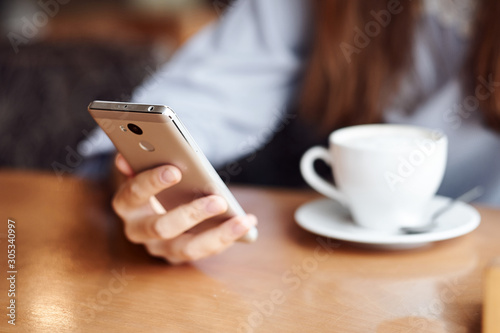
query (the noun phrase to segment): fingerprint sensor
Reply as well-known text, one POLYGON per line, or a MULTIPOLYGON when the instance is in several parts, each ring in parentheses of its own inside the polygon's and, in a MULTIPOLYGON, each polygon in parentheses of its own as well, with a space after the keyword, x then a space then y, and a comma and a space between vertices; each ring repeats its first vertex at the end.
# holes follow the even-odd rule
POLYGON ((146 141, 140 141, 139 144, 140 148, 146 151, 151 152, 155 151, 155 150, 154 146, 150 143, 146 141))

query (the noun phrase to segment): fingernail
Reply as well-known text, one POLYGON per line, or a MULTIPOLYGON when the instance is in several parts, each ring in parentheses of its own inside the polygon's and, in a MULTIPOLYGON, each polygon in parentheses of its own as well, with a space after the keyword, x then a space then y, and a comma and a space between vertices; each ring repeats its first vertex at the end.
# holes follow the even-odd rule
POLYGON ((223 198, 216 196, 211 196, 204 199, 208 202, 205 203, 205 209, 208 213, 215 214, 225 212, 227 209, 227 204, 223 198))
POLYGON ((244 218, 240 220, 239 220, 233 225, 232 230, 232 231, 235 236, 239 236, 245 234, 251 227, 255 226, 256 222, 256 218, 251 215, 249 215, 244 218))
POLYGON ((169 184, 172 183, 176 182, 179 177, 178 176, 177 172, 176 172, 170 168, 167 168, 162 171, 161 176, 162 181, 169 184))

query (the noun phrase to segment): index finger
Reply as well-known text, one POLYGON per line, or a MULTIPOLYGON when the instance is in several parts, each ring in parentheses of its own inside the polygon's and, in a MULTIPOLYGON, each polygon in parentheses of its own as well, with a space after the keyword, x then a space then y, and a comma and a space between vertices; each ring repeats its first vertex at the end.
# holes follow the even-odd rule
POLYGON ((165 189, 179 182, 182 176, 180 170, 174 166, 170 165, 166 165, 142 172, 131 178, 123 184, 116 194, 113 203, 116 209, 120 211, 127 208, 133 208, 144 205, 145 203, 149 202, 151 196, 153 196, 165 189))

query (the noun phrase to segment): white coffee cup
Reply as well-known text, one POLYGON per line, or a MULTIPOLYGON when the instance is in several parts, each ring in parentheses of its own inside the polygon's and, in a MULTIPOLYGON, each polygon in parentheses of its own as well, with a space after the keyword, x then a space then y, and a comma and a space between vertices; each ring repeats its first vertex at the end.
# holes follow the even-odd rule
POLYGON ((427 223, 430 216, 428 205, 440 186, 445 171, 447 156, 447 137, 441 132, 414 126, 382 124, 346 127, 332 132, 329 137, 329 150, 319 146, 311 148, 303 155, 300 166, 302 175, 309 185, 322 194, 341 203, 349 209, 355 222, 362 227, 386 231, 396 231, 402 227, 423 225, 427 223), (332 167, 335 186, 322 178, 314 170, 314 162, 318 159, 322 160, 332 167))

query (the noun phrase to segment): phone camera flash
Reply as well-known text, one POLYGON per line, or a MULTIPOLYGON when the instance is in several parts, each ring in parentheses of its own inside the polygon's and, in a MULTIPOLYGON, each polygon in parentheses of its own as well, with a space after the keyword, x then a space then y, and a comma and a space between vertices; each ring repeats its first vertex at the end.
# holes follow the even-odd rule
POLYGON ((121 125, 120 128, 123 132, 127 132, 127 128, 125 126, 121 125))

